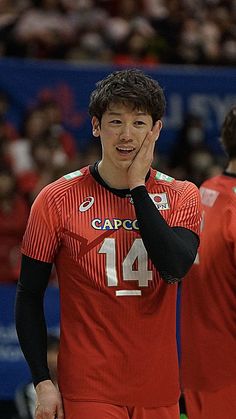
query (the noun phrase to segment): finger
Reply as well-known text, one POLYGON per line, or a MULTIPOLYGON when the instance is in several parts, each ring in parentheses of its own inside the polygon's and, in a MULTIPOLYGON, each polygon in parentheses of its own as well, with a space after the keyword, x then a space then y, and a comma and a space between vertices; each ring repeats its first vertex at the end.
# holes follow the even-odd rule
POLYGON ((153 131, 150 131, 147 135, 142 145, 141 149, 144 155, 145 154, 149 152, 149 153, 153 153, 155 145, 156 140, 156 136, 153 133, 153 131))
POLYGON ((58 406, 57 415, 57 419, 64 419, 64 411, 62 405, 60 405, 58 406))
POLYGON ((35 408, 35 419, 40 419, 41 416, 39 411, 40 407, 40 404, 38 403, 35 408))
POLYGON ((153 132, 151 131, 149 132, 148 132, 144 139, 142 144, 140 150, 142 150, 146 152, 148 148, 150 148, 154 143, 155 145, 155 141, 153 139, 153 132))
POLYGON ((142 145, 148 147, 150 145, 155 145, 155 143, 159 136, 159 125, 155 124, 153 128, 150 132, 147 133, 146 137, 145 137, 142 145))
POLYGON ((158 120, 154 125, 151 132, 152 132, 153 139, 155 142, 158 138, 160 133, 161 128, 162 124, 161 126, 161 121, 158 120))
POLYGON ((52 419, 57 418, 56 412, 53 412, 51 409, 45 408, 43 410, 42 406, 38 405, 36 408, 35 413, 35 419, 52 419))

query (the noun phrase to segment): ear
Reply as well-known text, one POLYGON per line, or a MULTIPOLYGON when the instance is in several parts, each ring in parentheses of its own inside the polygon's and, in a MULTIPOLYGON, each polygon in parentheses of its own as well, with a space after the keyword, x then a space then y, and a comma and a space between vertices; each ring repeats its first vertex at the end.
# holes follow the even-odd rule
POLYGON ((100 135, 100 125, 99 121, 97 117, 93 116, 91 121, 92 125, 92 132, 94 137, 99 137, 100 135))
POLYGON ((158 133, 158 134, 156 138, 156 142, 158 140, 160 133, 161 130, 163 125, 161 120, 157 120, 155 124, 156 127, 157 125, 158 133))

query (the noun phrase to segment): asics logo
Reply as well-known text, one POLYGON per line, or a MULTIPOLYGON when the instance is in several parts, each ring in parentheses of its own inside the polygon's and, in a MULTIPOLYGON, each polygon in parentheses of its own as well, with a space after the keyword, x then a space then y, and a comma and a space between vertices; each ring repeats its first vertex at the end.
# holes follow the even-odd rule
POLYGON ((90 196, 86 197, 84 201, 83 201, 79 207, 79 211, 82 212, 84 212, 91 208, 94 203, 94 198, 95 197, 90 196))

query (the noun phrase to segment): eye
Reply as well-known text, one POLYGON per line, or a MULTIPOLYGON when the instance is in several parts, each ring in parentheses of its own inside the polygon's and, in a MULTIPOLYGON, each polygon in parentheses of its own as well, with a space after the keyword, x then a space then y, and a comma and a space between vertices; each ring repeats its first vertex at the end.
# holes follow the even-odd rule
POLYGON ((111 124, 117 125, 121 124, 121 121, 117 119, 115 119, 108 122, 111 124))
POLYGON ((146 125, 144 121, 142 120, 138 120, 134 122, 134 125, 139 126, 141 126, 146 125))

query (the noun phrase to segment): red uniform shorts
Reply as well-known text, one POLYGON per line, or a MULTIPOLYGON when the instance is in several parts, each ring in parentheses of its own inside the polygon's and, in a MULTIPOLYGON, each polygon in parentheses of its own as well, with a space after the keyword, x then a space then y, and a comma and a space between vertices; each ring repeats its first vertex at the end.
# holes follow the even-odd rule
POLYGON ((213 392, 202 391, 198 392, 189 390, 184 390, 184 395, 188 419, 236 419, 236 385, 232 385, 213 392))
POLYGON ((166 407, 154 408, 130 407, 113 405, 111 404, 96 402, 79 402, 63 399, 65 419, 179 419, 180 414, 178 404, 166 407))

